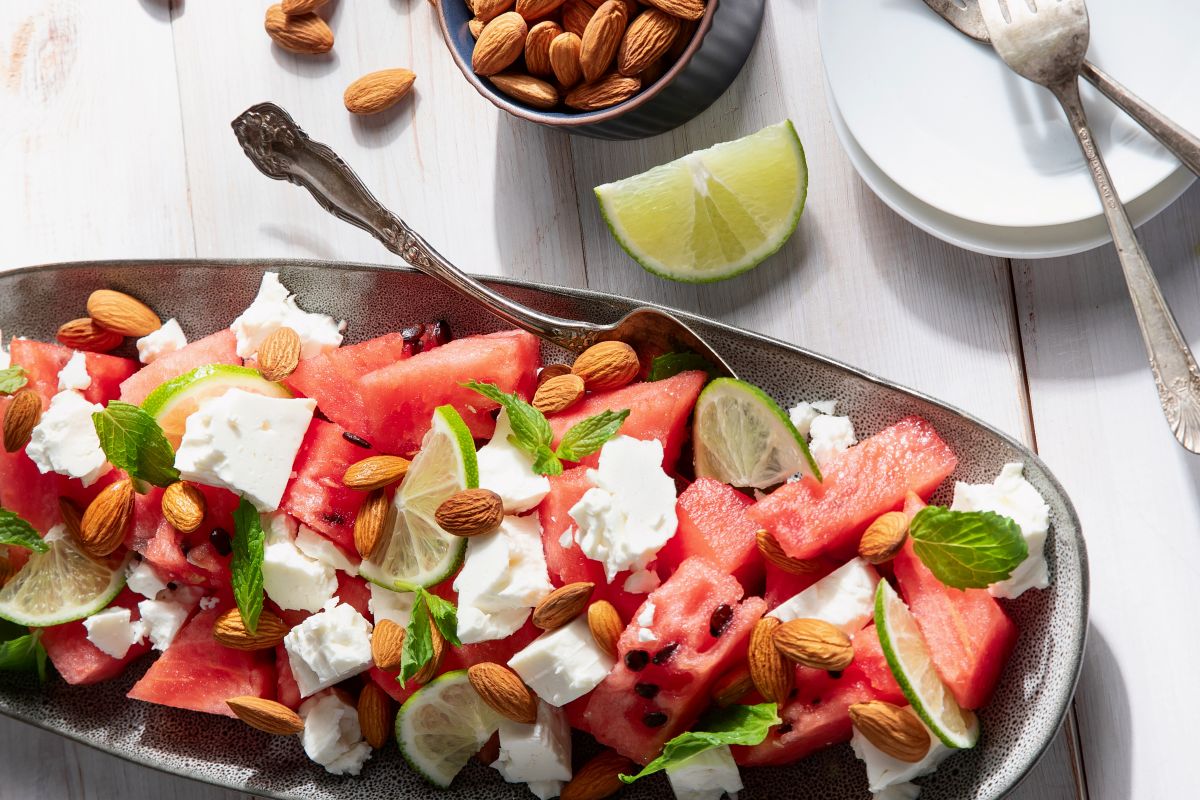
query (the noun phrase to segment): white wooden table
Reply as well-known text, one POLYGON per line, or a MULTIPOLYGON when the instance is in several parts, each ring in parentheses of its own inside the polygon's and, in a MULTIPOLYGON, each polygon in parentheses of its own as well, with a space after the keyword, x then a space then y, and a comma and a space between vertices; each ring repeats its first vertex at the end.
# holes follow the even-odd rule
MULTIPOLYGON (((1200 660, 1200 640, 1191 629, 1193 568, 1200 558, 1200 460, 1177 448, 1162 418, 1112 250, 1049 261, 1011 261, 974 255, 936 241, 895 216, 859 181, 836 141, 824 97, 813 0, 771 0, 762 37, 743 74, 723 98, 697 120, 665 136, 629 144, 568 137, 503 116, 463 82, 437 33, 431 6, 421 0, 341 0, 331 8, 337 46, 329 57, 295 57, 273 47, 261 29, 265 0, 5 0, 0 12, 0 269, 62 260, 135 257, 301 257, 377 261, 387 256, 374 241, 324 213, 302 191, 259 177, 235 144, 228 122, 251 103, 273 99, 289 109, 310 133, 342 152, 378 194, 456 262, 473 271, 610 291, 685 308, 811 347, 964 407, 1036 447, 1071 492, 1083 521, 1091 555, 1093 621, 1086 663, 1072 717, 1056 745, 1015 795, 1022 800, 1187 797, 1200 695, 1178 688, 1200 660), (808 209, 792 242, 768 264, 732 282, 702 288, 671 284, 644 273, 613 243, 597 211, 591 187, 756 129, 790 116, 804 141, 812 176, 808 209), (341 90, 364 71, 404 65, 418 72, 415 96, 381 118, 352 119, 341 106, 341 90)), ((136 767, 16 723, 0 721, 0 800, 58 800, 62 798, 229 798, 235 795, 136 767)), ((1200 344, 1200 188, 1142 230, 1143 241, 1194 348, 1200 344)))

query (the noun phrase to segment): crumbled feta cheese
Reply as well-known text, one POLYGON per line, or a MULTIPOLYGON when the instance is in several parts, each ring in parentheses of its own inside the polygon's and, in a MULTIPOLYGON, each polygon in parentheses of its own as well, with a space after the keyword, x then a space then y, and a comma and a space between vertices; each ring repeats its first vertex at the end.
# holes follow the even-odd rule
POLYGON ((647 600, 643 605, 636 619, 637 623, 645 628, 653 625, 656 612, 656 607, 653 601, 647 600))
POLYGON ((187 346, 188 342, 177 320, 172 317, 157 330, 137 340, 136 345, 140 361, 147 365, 164 356, 182 349, 187 346))
POLYGON ((800 402, 789 410, 789 418, 801 436, 805 437, 809 435, 811 423, 821 414, 832 415, 836 408, 836 400, 815 401, 814 403, 800 402))
POLYGON ((536 723, 524 724, 505 719, 501 721, 499 729, 499 758, 491 765, 497 769, 508 783, 526 783, 531 791, 542 800, 559 796, 565 782, 572 778, 571 757, 572 750, 571 731, 565 712, 539 700, 536 723))
POLYGON ((285 636, 284 643, 292 670, 302 697, 306 697, 369 669, 371 665, 371 624, 349 604, 339 604, 335 598, 326 603, 324 610, 311 616, 295 627, 285 636))
POLYGON ((299 308, 294 297, 280 282, 277 273, 267 272, 263 276, 258 294, 253 302, 231 325, 237 340, 237 354, 243 358, 252 358, 270 334, 282 327, 290 327, 298 334, 301 341, 301 359, 308 359, 341 346, 345 322, 337 323, 332 317, 322 314, 306 312, 299 308))
POLYGON ((1005 465, 993 483, 973 485, 960 482, 956 484, 951 510, 960 511, 990 511, 1013 519, 1020 528, 1028 548, 1028 557, 1016 568, 1008 579, 992 585, 989 590, 994 597, 1015 598, 1028 589, 1041 589, 1049 586, 1049 573, 1044 551, 1049 527, 1049 507, 1037 490, 1023 476, 1023 465, 1018 462, 1005 465))
POLYGON ((149 599, 154 599, 167 588, 167 582, 163 581, 151 564, 145 560, 134 560, 127 568, 126 586, 133 591, 149 599))
POLYGON ((79 392, 67 390, 56 394, 33 431, 26 452, 43 474, 53 472, 80 479, 84 487, 90 486, 110 468, 96 432, 92 415, 104 410, 101 405, 90 403, 79 392))
POLYGON ((269 545, 278 542, 293 542, 297 537, 299 526, 297 520, 285 512, 276 512, 265 514, 260 514, 260 520, 264 530, 265 544, 269 545))
POLYGON ((533 458, 509 440, 513 430, 506 411, 502 410, 497 418, 495 432, 490 442, 479 450, 477 456, 480 488, 491 490, 501 496, 506 514, 519 514, 534 508, 546 497, 550 490, 548 477, 533 472, 533 458))
POLYGON ((188 617, 188 609, 181 603, 169 600, 157 600, 150 599, 139 602, 138 610, 145 635, 149 637, 154 649, 160 651, 166 650, 188 617))
POLYGON ((652 591, 661 585, 661 581, 657 573, 649 569, 642 569, 632 573, 627 577, 622 586, 624 591, 634 594, 644 594, 652 591))
POLYGON ((929 751, 922 760, 912 763, 895 759, 874 746, 854 727, 850 744, 856 756, 863 761, 866 769, 869 787, 872 792, 881 792, 891 787, 907 783, 915 778, 930 774, 935 771, 940 763, 953 752, 931 731, 926 727, 931 743, 929 751))
POLYGON ((559 545, 564 549, 570 549, 574 543, 574 541, 576 530, 574 527, 569 527, 559 536, 559 545))
POLYGON ((337 577, 333 567, 308 557, 290 540, 275 540, 265 546, 262 567, 264 593, 285 610, 320 611, 325 604, 337 591, 337 577))
POLYGON ((856 557, 783 603, 767 614, 785 622, 796 619, 819 619, 841 628, 848 635, 853 636, 873 618, 875 590, 879 581, 879 575, 873 567, 861 558, 856 557))
POLYGON ((607 579, 611 583, 619 572, 626 570, 643 570, 677 530, 675 482, 662 470, 663 446, 657 440, 646 441, 620 436, 606 442, 600 453, 599 468, 588 470, 588 479, 593 485, 568 513, 577 524, 576 541, 586 556, 603 563, 607 579))
POLYGON ((200 611, 208 611, 217 607, 220 603, 220 599, 214 596, 200 598, 199 605, 200 611))
POLYGON ((414 595, 410 592, 397 592, 373 584, 369 584, 370 596, 368 607, 376 625, 384 619, 390 620, 403 628, 407 628, 410 622, 414 600, 414 595))
POLYGON ((650 643, 658 641, 658 637, 650 628, 638 628, 637 638, 640 643, 650 643))
POLYGON ((812 455, 819 465, 823 466, 836 456, 857 443, 853 426, 849 417, 843 416, 821 415, 812 420, 810 429, 811 439, 809 448, 812 455))
POLYGON ((305 525, 300 525, 295 538, 295 545, 303 554, 336 570, 340 570, 352 576, 358 576, 359 566, 350 560, 343 550, 327 538, 305 525))
POLYGON ((541 537, 541 527, 536 514, 523 517, 505 517, 499 529, 494 533, 469 539, 464 564, 453 585, 458 595, 458 636, 464 644, 476 643, 505 637, 512 634, 524 624, 532 608, 554 589, 549 579, 541 537))
POLYGON ((87 390, 91 385, 92 379, 87 369, 86 355, 76 350, 58 375, 58 391, 76 390, 81 392, 87 390))
POLYGON ((131 613, 128 608, 113 606, 96 613, 84 620, 83 624, 87 632, 87 638, 95 647, 116 660, 124 658, 131 647, 141 641, 143 637, 142 626, 137 622, 131 621, 131 613))
POLYGON ((366 760, 371 756, 372 748, 363 738, 356 708, 345 702, 334 691, 312 698, 301 704, 298 712, 304 723, 302 742, 306 755, 331 773, 337 775, 359 775, 366 760))
POLYGON ((615 665, 615 660, 597 645, 588 626, 585 614, 563 627, 544 634, 513 656, 507 663, 539 697, 554 706, 561 707, 591 691, 604 679, 615 665))
POLYGON ((271 398, 234 389, 218 397, 204 401, 196 412, 187 418, 184 437, 176 455, 176 466, 184 480, 228 489, 247 498, 261 511, 270 512, 278 508, 291 475, 294 461, 311 422, 316 403, 310 399, 271 398))
POLYGON ((728 744, 702 751, 679 763, 666 767, 667 777, 677 800, 719 800, 727 793, 732 800, 737 800, 737 793, 744 788, 739 771, 728 744))

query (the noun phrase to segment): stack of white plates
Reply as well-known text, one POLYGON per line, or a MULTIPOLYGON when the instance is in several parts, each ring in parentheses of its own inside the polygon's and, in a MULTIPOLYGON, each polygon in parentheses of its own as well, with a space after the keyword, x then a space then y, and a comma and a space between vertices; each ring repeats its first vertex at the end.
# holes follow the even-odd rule
MULTIPOLYGON (((819 29, 832 115, 839 138, 864 181, 896 212, 924 230, 948 242, 982 253, 1017 258, 1040 258, 1080 252, 1111 241, 1090 176, 1061 110, 1048 91, 1014 75, 987 46, 970 40, 952 28, 919 0, 819 0, 819 29)), ((1200 72, 1200 49, 1193 40, 1200 29, 1200 2, 1192 0, 1088 0, 1092 31, 1089 59, 1167 115, 1192 131, 1200 131, 1200 97, 1194 79, 1200 72)), ((1135 226, 1144 223, 1175 201, 1195 178, 1126 115, 1086 84, 1084 98, 1093 130, 1135 226)))

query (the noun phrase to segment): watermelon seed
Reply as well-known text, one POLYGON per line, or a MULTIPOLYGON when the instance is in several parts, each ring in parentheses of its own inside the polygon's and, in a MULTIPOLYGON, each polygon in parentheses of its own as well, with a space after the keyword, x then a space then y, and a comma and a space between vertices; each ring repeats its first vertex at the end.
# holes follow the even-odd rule
POLYGON ((667 715, 660 711, 653 711, 645 714, 643 718, 643 722, 647 727, 655 728, 663 726, 668 720, 667 715))
POLYGON ((638 672, 645 668, 648 664, 650 659, 649 653, 644 650, 632 650, 625 655, 625 664, 631 671, 638 672))
POLYGON ((840 679, 843 675, 842 671, 838 670, 832 670, 828 672, 831 679, 840 679))
POLYGON ((777 729, 777 734, 783 735, 789 733, 793 730, 792 724, 788 723, 782 723, 777 729))
POLYGON ((345 440, 354 445, 364 449, 371 449, 372 447, 370 443, 361 437, 348 431, 343 431, 342 435, 345 440))
POLYGON ((348 520, 344 515, 338 512, 326 512, 321 516, 326 522, 334 526, 339 526, 347 524, 348 520))
POLYGON ((219 555, 224 556, 228 556, 232 551, 232 541, 229 533, 222 528, 216 527, 211 532, 209 536, 210 542, 219 555))
POLYGON ((714 610, 710 618, 710 633, 714 638, 719 637, 726 631, 732 621, 733 611, 730 605, 723 603, 714 610))
POLYGON ((178 587, 177 582, 171 581, 167 583, 166 587, 169 591, 174 592, 178 587))
POLYGON ((640 696, 646 699, 652 699, 657 696, 661 687, 653 683, 639 682, 635 684, 634 691, 640 696))
POLYGON ((660 665, 667 663, 674 655, 679 646, 679 643, 671 643, 660 650, 653 656, 653 664, 660 665))

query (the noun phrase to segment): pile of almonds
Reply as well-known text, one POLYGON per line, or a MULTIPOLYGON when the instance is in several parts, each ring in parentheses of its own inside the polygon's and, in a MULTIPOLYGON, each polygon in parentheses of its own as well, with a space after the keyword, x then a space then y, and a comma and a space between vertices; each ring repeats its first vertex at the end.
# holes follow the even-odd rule
POLYGON ((472 60, 473 71, 489 79, 501 92, 536 109, 549 110, 562 104, 577 111, 596 111, 624 102, 655 81, 684 52, 706 10, 704 0, 646 0, 645 6, 635 0, 514 0, 497 0, 465 0, 474 15, 468 26, 476 39, 472 60))

